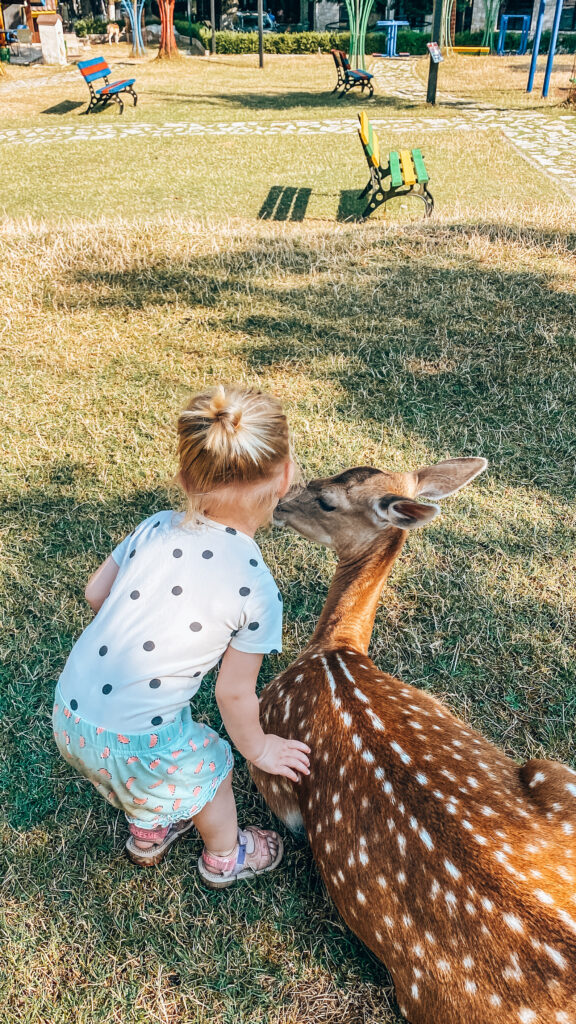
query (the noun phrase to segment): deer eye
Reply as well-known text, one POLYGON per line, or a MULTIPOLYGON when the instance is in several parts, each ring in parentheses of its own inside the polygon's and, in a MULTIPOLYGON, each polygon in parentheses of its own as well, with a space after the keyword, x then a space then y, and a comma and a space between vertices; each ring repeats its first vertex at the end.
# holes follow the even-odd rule
POLYGON ((329 512, 335 510, 336 506, 331 505, 322 498, 318 497, 317 501, 319 505, 324 511, 329 512))

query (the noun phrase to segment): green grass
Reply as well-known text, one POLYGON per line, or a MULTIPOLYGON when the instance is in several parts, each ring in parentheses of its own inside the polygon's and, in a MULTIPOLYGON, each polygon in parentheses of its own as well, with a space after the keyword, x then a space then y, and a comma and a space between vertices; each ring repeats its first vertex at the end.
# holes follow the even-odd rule
MULTIPOLYGON (((56 755, 50 731, 51 690, 75 638, 91 617, 81 595, 87 576, 115 543, 143 517, 173 501, 174 427, 177 413, 189 392, 221 379, 249 381, 274 390, 287 406, 299 458, 309 476, 363 464, 409 469, 451 455, 482 454, 491 461, 488 473, 444 505, 441 519, 410 538, 377 614, 372 653, 378 665, 437 695, 515 758, 550 756, 575 764, 574 387, 574 212, 494 135, 451 137, 441 132, 428 136, 438 213, 428 223, 336 223, 341 191, 365 184, 359 143, 352 137, 230 141, 221 138, 6 147, 1 170, 11 169, 0 242, 0 355, 2 455, 0 694, 4 741, 0 762, 3 899, 0 915, 4 959, 0 997, 6 1021, 28 1024, 399 1024, 389 974, 343 926, 325 894, 306 847, 288 838, 286 861, 275 875, 221 894, 202 890, 195 871, 199 841, 183 841, 160 869, 142 874, 123 858, 124 824, 56 755), (264 195, 276 183, 314 189, 304 223, 257 221, 264 195), (219 197, 207 176, 223 154, 229 155, 233 186, 219 197), (523 172, 527 196, 499 177, 503 158, 523 172), (311 144, 319 158, 313 173, 308 168, 311 144), (126 193, 131 180, 139 213, 126 193), (171 201, 183 189, 183 207, 171 201)), ((333 556, 288 532, 268 531, 260 541, 286 600, 285 650, 265 663, 263 682, 294 658, 314 628, 334 566, 333 556)), ((238 757, 236 789, 242 821, 272 822, 238 757)), ((210 685, 200 697, 199 714, 219 722, 210 685)), ((207 120, 231 117, 222 105, 207 120)))

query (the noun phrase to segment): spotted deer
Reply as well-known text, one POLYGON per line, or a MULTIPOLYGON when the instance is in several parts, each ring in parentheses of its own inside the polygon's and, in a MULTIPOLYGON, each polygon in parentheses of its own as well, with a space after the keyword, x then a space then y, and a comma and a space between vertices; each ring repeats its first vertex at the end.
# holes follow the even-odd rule
POLYGON ((576 773, 559 763, 542 760, 519 765, 452 714, 438 699, 379 670, 367 655, 379 595, 410 530, 430 522, 440 510, 417 499, 441 499, 459 490, 486 468, 485 459, 453 459, 409 474, 359 468, 313 482, 278 507, 277 517, 306 537, 334 548, 339 560, 321 617, 309 645, 295 662, 262 691, 261 718, 264 730, 304 741, 311 747, 310 773, 297 783, 252 769, 253 778, 272 811, 291 828, 304 827, 325 886, 349 928, 381 959, 392 974, 401 1011, 411 1024, 576 1024, 576 773))

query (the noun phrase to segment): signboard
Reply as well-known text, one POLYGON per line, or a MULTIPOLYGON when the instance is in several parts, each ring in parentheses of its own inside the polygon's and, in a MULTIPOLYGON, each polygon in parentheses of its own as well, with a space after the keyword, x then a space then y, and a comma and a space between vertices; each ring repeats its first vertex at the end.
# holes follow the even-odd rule
POLYGON ((438 64, 444 60, 439 46, 437 42, 427 43, 427 48, 430 54, 431 59, 434 63, 438 64))

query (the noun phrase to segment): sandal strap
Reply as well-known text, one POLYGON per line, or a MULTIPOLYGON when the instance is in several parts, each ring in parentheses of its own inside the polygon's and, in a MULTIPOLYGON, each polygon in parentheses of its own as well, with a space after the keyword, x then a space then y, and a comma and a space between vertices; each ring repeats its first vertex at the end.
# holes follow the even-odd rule
POLYGON ((163 842, 172 826, 160 827, 153 829, 148 829, 129 823, 129 830, 131 835, 140 840, 147 841, 157 844, 163 842))
POLYGON ((215 872, 226 874, 233 872, 238 864, 244 865, 246 849, 246 840, 239 832, 238 837, 238 843, 231 855, 227 857, 220 857, 210 853, 204 848, 202 854, 202 859, 206 866, 215 872))

